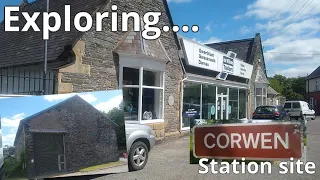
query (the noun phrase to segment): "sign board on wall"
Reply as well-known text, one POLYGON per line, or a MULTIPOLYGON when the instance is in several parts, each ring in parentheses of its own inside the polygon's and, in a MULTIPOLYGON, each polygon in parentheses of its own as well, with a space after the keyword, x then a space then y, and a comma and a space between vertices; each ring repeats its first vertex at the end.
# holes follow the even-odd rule
POLYGON ((194 145, 193 150, 194 156, 198 158, 236 159, 245 158, 249 160, 276 160, 294 158, 298 159, 302 157, 302 133, 300 130, 300 123, 261 123, 259 124, 221 124, 201 126, 195 126, 193 130, 194 133, 193 138, 194 145))
POLYGON ((248 79, 250 79, 252 74, 253 66, 240 60, 241 59, 233 58, 229 57, 228 55, 222 52, 218 51, 214 49, 198 43, 183 38, 182 40, 184 45, 186 56, 186 60, 188 65, 206 69, 219 72, 224 72, 240 77, 248 79))

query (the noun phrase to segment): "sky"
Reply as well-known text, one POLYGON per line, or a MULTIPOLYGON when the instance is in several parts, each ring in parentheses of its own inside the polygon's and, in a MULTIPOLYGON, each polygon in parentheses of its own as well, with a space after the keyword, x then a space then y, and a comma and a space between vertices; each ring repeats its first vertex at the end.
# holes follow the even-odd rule
MULTIPOLYGON (((257 32, 261 34, 267 68, 267 74, 269 78, 276 74, 280 74, 289 77, 305 76, 317 68, 320 64, 320 0, 227 0, 223 1, 211 0, 167 0, 175 24, 180 26, 185 25, 199 25, 200 31, 196 33, 191 32, 187 33, 180 32, 179 35, 192 39, 201 43, 206 43, 242 39, 253 38, 257 32)), ((0 20, 3 20, 3 10, 5 5, 18 5, 22 0, 1 0, 0 5, 0 20)))
POLYGON ((101 111, 107 112, 115 107, 119 107, 119 105, 123 98, 121 90, 114 90, 110 91, 101 91, 86 93, 59 94, 55 95, 37 96, 10 98, 0 99, 0 105, 1 113, 0 111, 2 134, 3 146, 8 145, 13 145, 18 126, 21 120, 32 115, 50 107, 77 94, 78 95, 92 105, 97 109, 101 111))

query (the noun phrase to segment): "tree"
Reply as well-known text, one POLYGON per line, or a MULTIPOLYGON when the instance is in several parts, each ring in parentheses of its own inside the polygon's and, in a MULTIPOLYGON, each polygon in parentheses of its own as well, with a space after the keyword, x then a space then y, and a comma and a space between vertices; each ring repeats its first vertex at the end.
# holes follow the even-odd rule
POLYGON ((108 112, 106 113, 105 111, 104 113, 107 117, 119 126, 116 131, 117 131, 118 146, 121 148, 127 147, 126 146, 126 142, 125 125, 123 109, 123 102, 121 102, 119 106, 114 108, 108 112))

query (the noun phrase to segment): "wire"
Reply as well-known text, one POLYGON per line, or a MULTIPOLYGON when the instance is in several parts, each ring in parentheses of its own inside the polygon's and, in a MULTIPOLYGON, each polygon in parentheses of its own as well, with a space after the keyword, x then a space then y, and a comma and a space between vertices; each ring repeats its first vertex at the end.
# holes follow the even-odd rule
MULTIPOLYGON (((285 28, 280 34, 272 36, 273 37, 269 38, 269 41, 268 39, 266 43, 265 41, 266 44, 270 44, 274 39, 276 36, 280 36, 281 35, 289 29, 285 27, 289 25, 290 25, 289 27, 293 24, 293 20, 294 21, 296 17, 298 17, 300 11, 305 9, 313 0, 310 1, 311 0, 308 0, 307 2, 306 0, 306 4, 305 2, 302 7, 297 11, 295 16, 290 19, 288 23, 285 23, 287 24, 283 27, 285 28), (305 5, 308 4, 307 6, 305 5)), ((298 22, 297 20, 295 23, 298 22)), ((310 11, 307 13, 308 14, 310 11)), ((299 20, 300 21, 302 18, 299 20)))

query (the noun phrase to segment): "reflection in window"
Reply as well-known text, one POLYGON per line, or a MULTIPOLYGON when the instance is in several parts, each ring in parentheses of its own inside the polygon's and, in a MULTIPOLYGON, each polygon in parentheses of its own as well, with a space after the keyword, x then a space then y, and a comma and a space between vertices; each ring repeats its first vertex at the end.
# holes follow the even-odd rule
POLYGON ((162 79, 160 75, 161 72, 156 72, 144 70, 143 75, 143 85, 145 86, 149 86, 162 87, 161 85, 162 79))
POLYGON ((216 87, 211 85, 205 85, 205 83, 202 87, 202 119, 211 119, 215 120, 216 108, 215 104, 216 102, 216 87))
POLYGON ((227 92, 228 88, 226 87, 218 87, 218 94, 228 95, 227 94, 227 92))
POLYGON ((139 94, 139 88, 123 88, 123 92, 124 112, 125 120, 136 121, 138 121, 138 108, 139 100, 138 102, 139 94))
POLYGON ((183 110, 182 114, 183 118, 182 123, 182 127, 190 127, 190 123, 194 122, 195 119, 200 119, 200 102, 201 88, 201 84, 185 83, 184 87, 183 98, 183 110))
POLYGON ((123 85, 139 85, 139 69, 135 69, 131 68, 123 67, 123 85))
POLYGON ((139 122, 142 120, 156 120, 163 119, 163 95, 164 91, 163 86, 163 80, 164 72, 155 72, 147 70, 143 70, 145 69, 141 67, 141 71, 143 71, 142 77, 140 77, 140 68, 138 69, 123 67, 123 93, 124 109, 125 121, 135 121, 139 122), (141 89, 142 93, 142 96, 138 94, 141 89), (140 84, 140 80, 142 80, 143 84, 140 84))
POLYGON ((239 89, 239 117, 240 119, 245 118, 246 118, 246 98, 247 100, 246 94, 246 90, 239 89))
POLYGON ((229 113, 229 119, 238 119, 238 89, 236 89, 230 88, 229 91, 229 105, 228 109, 229 113))
POLYGON ((162 114, 162 90, 156 89, 143 88, 142 103, 142 120, 163 119, 162 114))

